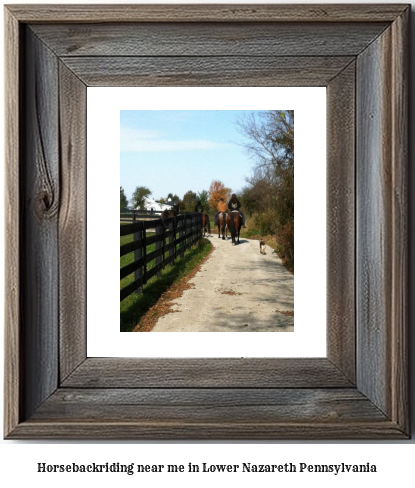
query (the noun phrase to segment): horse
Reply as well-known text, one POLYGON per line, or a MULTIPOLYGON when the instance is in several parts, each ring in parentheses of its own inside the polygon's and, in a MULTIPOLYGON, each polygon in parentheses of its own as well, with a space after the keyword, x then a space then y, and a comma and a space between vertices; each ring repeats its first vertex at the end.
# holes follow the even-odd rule
POLYGON ((228 213, 224 212, 225 213, 221 213, 217 216, 218 234, 219 239, 221 236, 221 229, 222 231, 222 239, 225 240, 225 234, 226 236, 226 241, 227 239, 227 231, 230 227, 230 216, 228 213))
POLYGON ((210 230, 210 225, 209 216, 205 213, 203 213, 202 216, 202 223, 203 237, 205 237, 206 233, 210 234, 211 228, 210 230))
POLYGON ((235 210, 231 212, 230 223, 230 227, 232 239, 232 245, 239 244, 240 228, 241 230, 242 224, 242 218, 238 210, 235 210))

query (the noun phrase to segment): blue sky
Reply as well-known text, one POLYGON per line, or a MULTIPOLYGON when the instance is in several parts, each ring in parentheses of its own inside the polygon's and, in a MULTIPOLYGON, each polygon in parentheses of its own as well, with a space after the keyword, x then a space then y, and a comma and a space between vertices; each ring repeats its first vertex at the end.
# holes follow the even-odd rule
POLYGON ((132 111, 120 111, 120 182, 129 200, 137 186, 146 186, 151 190, 153 199, 166 198, 168 193, 177 194, 181 199, 188 190, 196 192, 209 189, 211 182, 216 179, 221 181, 234 192, 238 192, 246 185, 245 178, 251 175, 253 164, 242 144, 244 139, 237 129, 236 120, 245 112, 212 110, 198 111, 164 111, 160 110, 150 111, 132 111))

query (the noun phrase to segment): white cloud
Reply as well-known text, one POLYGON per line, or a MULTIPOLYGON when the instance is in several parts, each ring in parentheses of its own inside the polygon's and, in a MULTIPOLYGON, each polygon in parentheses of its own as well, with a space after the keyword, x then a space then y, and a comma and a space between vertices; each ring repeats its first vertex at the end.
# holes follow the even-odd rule
POLYGON ((130 152, 170 152, 214 149, 227 146, 228 144, 214 142, 202 139, 186 140, 170 140, 163 138, 163 134, 159 131, 145 130, 138 130, 126 128, 121 128, 120 149, 121 153, 130 152))

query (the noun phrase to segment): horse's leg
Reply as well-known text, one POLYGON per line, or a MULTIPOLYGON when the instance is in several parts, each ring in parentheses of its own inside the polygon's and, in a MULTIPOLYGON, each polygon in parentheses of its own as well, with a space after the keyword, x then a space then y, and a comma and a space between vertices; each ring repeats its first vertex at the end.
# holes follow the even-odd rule
POLYGON ((219 225, 222 231, 222 240, 224 240, 225 239, 224 234, 224 225, 223 227, 224 218, 222 214, 223 213, 220 213, 218 219, 219 217, 219 225))
POLYGON ((233 247, 235 244, 235 237, 236 233, 235 224, 235 215, 233 214, 231 214, 230 219, 230 227, 232 242, 233 247))

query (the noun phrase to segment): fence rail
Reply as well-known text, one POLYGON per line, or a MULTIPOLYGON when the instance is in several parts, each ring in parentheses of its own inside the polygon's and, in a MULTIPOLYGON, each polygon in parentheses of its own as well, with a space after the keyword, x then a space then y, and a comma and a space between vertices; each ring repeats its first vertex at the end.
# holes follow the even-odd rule
POLYGON ((186 251, 202 238, 202 213, 187 213, 175 217, 162 219, 139 221, 128 224, 120 225, 120 236, 133 235, 133 241, 120 246, 120 258, 134 251, 134 261, 120 268, 120 280, 134 273, 134 281, 120 290, 120 302, 135 292, 142 292, 143 286, 153 277, 158 274, 168 265, 172 265, 178 257, 182 257, 186 251), (155 243, 155 249, 149 252, 148 247, 155 243), (154 232, 152 235, 147 235, 148 230, 154 232))
POLYGON ((120 212, 120 222, 135 222, 141 219, 146 218, 150 218, 155 219, 160 218, 162 211, 138 210, 128 210, 126 209, 120 212))

